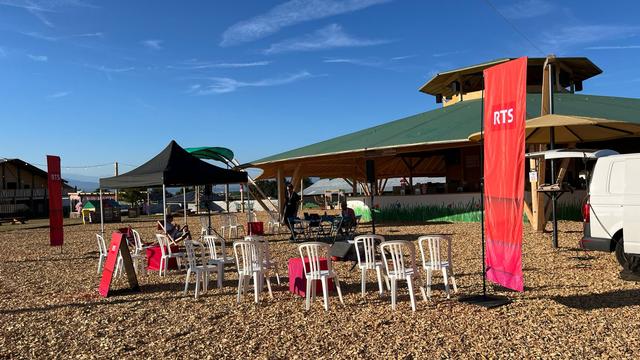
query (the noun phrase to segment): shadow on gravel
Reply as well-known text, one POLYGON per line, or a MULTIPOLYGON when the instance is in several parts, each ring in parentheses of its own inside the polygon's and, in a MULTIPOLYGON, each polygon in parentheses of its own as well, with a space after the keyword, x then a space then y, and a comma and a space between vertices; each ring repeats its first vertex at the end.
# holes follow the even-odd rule
POLYGON ((553 297, 551 299, 565 306, 581 310, 609 309, 640 305, 640 290, 620 290, 616 291, 612 291, 599 294, 591 294, 568 296, 553 297))

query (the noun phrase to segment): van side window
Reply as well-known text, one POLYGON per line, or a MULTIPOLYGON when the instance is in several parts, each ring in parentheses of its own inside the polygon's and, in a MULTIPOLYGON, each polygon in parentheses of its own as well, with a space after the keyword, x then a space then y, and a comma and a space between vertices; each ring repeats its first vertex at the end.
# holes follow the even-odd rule
POLYGON ((611 169, 609 180, 609 193, 614 194, 624 194, 625 190, 625 162, 623 161, 613 162, 611 169))

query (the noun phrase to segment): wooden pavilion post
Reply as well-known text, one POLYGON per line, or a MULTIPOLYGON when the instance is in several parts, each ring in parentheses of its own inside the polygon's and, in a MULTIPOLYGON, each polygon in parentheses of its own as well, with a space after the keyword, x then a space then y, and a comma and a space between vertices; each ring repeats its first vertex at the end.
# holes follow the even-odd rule
POLYGON ((283 213, 285 204, 285 192, 284 175, 281 167, 277 167, 277 186, 278 202, 278 206, 279 218, 280 222, 284 221, 283 217, 283 213))

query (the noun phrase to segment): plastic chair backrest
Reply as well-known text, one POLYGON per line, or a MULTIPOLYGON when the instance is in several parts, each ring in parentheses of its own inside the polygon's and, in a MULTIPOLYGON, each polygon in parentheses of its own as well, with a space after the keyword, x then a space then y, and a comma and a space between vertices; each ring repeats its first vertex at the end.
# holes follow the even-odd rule
MULTIPOLYGON (((321 269, 320 254, 321 252, 328 253, 330 245, 325 243, 317 242, 310 242, 308 243, 302 244, 299 246, 299 250, 301 257, 304 271, 307 276, 311 274, 315 274, 319 273, 321 269)), ((327 262, 329 272, 332 268, 331 258, 327 256, 326 260, 327 262)))
POLYGON ((96 234, 97 241, 98 245, 99 253, 101 256, 105 256, 107 255, 107 251, 106 244, 102 235, 98 234, 96 234))
POLYGON ((378 235, 361 235, 354 238, 354 244, 358 261, 359 266, 369 268, 375 268, 376 258, 375 260, 376 246, 376 241, 382 244, 385 240, 384 236, 378 235), (362 244, 362 250, 361 252, 360 246, 362 244))
POLYGON ((220 240, 217 236, 213 235, 207 235, 203 237, 205 242, 206 242, 209 252, 209 258, 213 260, 217 260, 222 258, 218 256, 216 244, 215 245, 216 240, 220 240))
POLYGON ((228 214, 228 225, 231 226, 237 226, 238 224, 237 216, 234 214, 228 214))
POLYGON ((167 251, 166 248, 168 245, 168 240, 164 234, 156 234, 156 238, 161 252, 161 256, 164 257, 167 255, 167 251))
POLYGON ((204 228, 208 228, 209 224, 209 217, 206 215, 204 215, 199 217, 201 225, 204 228))
POLYGON ((247 222, 257 222, 257 214, 255 212, 251 211, 250 211, 248 212, 247 213, 247 222))
POLYGON ((188 263, 190 268, 195 269, 197 264, 196 265, 196 260, 194 248, 192 241, 188 239, 185 239, 184 244, 185 244, 185 248, 186 250, 188 263))
POLYGON ((423 236, 418 239, 423 265, 424 267, 428 266, 435 270, 439 270, 442 268, 441 249, 441 244, 442 240, 446 240, 448 243, 448 255, 447 259, 450 263, 451 257, 451 238, 444 236, 423 236), (426 253, 424 244, 426 241, 428 245, 429 257, 430 258, 426 259, 426 253))
POLYGON ((401 279, 405 279, 407 270, 413 269, 415 273, 415 248, 411 242, 402 240, 397 240, 395 241, 385 241, 380 246, 380 250, 382 254, 385 267, 388 275, 395 275, 396 278, 401 279), (403 249, 408 249, 408 255, 404 254, 403 249), (409 259, 408 265, 405 259, 407 255, 409 259))
POLYGON ((260 253, 257 248, 258 244, 252 241, 236 241, 234 244, 234 252, 236 260, 236 264, 237 270, 240 275, 252 275, 254 271, 259 270, 258 266, 262 263, 262 259, 260 257, 260 253))
POLYGON ((140 235, 137 230, 133 230, 132 228, 132 230, 134 241, 136 252, 136 254, 143 250, 143 246, 142 241, 140 235))
POLYGON ((265 262, 269 263, 271 259, 268 241, 262 236, 252 235, 249 236, 245 236, 244 240, 256 243, 256 251, 260 251, 260 257, 265 262))

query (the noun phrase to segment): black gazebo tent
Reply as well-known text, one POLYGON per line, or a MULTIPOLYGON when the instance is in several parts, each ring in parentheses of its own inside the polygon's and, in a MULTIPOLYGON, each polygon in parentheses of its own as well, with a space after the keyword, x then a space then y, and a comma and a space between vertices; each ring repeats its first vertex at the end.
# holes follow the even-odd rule
MULTIPOLYGON (((166 187, 173 187, 218 184, 247 183, 248 179, 246 172, 224 169, 203 161, 189 153, 172 140, 166 148, 152 159, 137 168, 122 175, 100 179, 99 183, 101 200, 102 189, 121 189, 128 188, 162 186, 163 190, 163 202, 164 220, 166 224, 166 187)), ((104 232, 103 223, 100 230, 104 232)))

